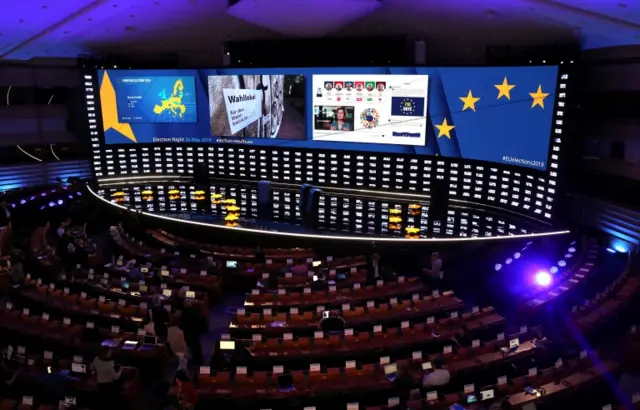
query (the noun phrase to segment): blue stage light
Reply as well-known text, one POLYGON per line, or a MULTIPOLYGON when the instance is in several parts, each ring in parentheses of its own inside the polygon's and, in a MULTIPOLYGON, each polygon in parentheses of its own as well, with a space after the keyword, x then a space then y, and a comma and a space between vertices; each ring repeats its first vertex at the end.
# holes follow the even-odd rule
POLYGON ((521 253, 519 252, 515 252, 513 256, 516 260, 520 258, 521 257, 521 253))
POLYGON ((498 263, 494 265, 496 266, 494 267, 496 271, 497 271, 501 270, 502 266, 502 265, 498 263))
POLYGON ((558 266, 563 267, 567 266, 566 265, 566 261, 562 260, 561 259, 558 263, 558 266))

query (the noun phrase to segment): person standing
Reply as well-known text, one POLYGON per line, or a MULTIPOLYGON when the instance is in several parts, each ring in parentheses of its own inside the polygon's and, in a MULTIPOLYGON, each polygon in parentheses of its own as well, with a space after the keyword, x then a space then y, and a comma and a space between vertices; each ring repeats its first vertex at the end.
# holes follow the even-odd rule
POLYGON ((425 275, 425 279, 434 289, 438 289, 441 286, 443 278, 442 264, 442 260, 438 252, 433 252, 431 256, 431 268, 423 268, 423 274, 425 275))
POLYGON ((202 335, 207 331, 208 325, 206 320, 203 316, 201 310, 195 305, 191 299, 184 299, 184 309, 180 317, 180 327, 183 331, 185 340, 187 345, 190 350, 194 365, 200 366, 204 363, 201 339, 202 335))

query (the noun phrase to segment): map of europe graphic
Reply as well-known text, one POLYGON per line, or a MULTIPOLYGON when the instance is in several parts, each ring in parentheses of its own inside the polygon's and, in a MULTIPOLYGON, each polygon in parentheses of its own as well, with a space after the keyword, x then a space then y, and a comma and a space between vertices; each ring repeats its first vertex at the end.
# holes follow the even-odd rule
POLYGON ((119 121, 130 123, 197 123, 197 112, 195 86, 195 77, 171 77, 167 76, 159 77, 154 76, 142 77, 128 77, 124 76, 118 78, 114 83, 117 101, 119 121))

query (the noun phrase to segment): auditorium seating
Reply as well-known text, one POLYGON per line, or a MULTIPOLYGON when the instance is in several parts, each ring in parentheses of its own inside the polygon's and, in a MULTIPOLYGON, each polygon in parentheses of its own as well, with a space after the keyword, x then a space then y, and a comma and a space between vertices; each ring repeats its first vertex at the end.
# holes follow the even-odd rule
MULTIPOLYGON (((36 268, 21 287, 11 292, 10 301, 0 312, 0 342, 14 346, 36 363, 58 360, 68 364, 78 356, 85 362, 90 361, 100 345, 83 341, 83 332, 93 327, 104 339, 113 340, 114 351, 133 377, 118 395, 136 409, 141 378, 158 379, 168 356, 163 346, 138 345, 133 349, 125 348, 125 341, 142 341, 141 324, 153 294, 164 294, 163 303, 179 315, 183 298, 192 299, 207 316, 221 294, 227 292, 225 277, 240 276, 248 282, 244 305, 226 311, 232 324, 222 337, 241 343, 253 354, 249 366, 201 367, 197 379, 201 408, 234 408, 251 403, 246 408, 301 409, 316 405, 318 410, 347 408, 347 403, 360 402, 359 409, 385 409, 408 398, 409 387, 400 388, 384 376, 384 365, 393 364, 409 374, 412 387, 421 387, 422 363, 442 362, 452 375, 450 384, 438 389, 420 389, 420 400, 408 400, 408 408, 448 409, 452 404, 463 403, 467 395, 488 386, 517 409, 527 404, 567 407, 567 397, 578 394, 620 370, 619 359, 587 348, 559 362, 540 339, 545 330, 507 312, 467 305, 455 292, 427 288, 412 271, 391 280, 372 281, 367 276, 367 258, 362 255, 331 257, 306 249, 262 249, 265 260, 256 260, 256 249, 211 245, 179 237, 167 231, 147 228, 143 233, 127 234, 127 226, 116 226, 109 234, 116 257, 108 264, 94 262, 63 273, 55 257, 36 259, 36 268), (286 272, 302 259, 310 272, 327 272, 332 283, 325 292, 312 290, 313 274, 295 275, 286 272), (320 332, 318 325, 325 312, 344 318, 345 330, 336 332, 320 332), (136 268, 146 268, 141 281, 130 280, 122 269, 133 258, 136 268), (290 372, 296 390, 292 392, 280 392, 277 377, 290 372), (148 285, 150 273, 163 277, 162 286, 148 285), (541 396, 523 394, 525 385, 540 390, 541 396), (225 261, 238 261, 235 269, 226 268, 225 261)), ((620 312, 638 291, 640 279, 629 269, 595 295, 566 314, 568 326, 581 334, 601 329, 602 325, 620 312)), ((587 236, 567 268, 558 274, 553 287, 532 291, 535 308, 556 303, 559 295, 577 292, 598 266, 603 248, 587 236)), ((73 386, 82 408, 94 408, 90 396, 96 386, 89 381, 87 386, 73 386)), ((0 408, 48 409, 51 403, 22 404, 19 399, 2 398, 0 408)), ((629 335, 627 351, 634 352, 637 344, 629 335)), ((24 374, 25 384, 32 375, 31 370, 24 374)))

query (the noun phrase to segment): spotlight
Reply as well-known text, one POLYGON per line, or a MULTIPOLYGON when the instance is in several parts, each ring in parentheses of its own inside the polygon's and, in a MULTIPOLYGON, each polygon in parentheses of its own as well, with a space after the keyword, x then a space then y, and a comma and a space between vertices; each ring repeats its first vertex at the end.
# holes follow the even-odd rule
POLYGON ((41 195, 42 197, 43 195, 43 197, 47 195, 47 193, 46 192, 42 192, 41 195))
POLYGON ((494 267, 496 271, 500 271, 502 267, 502 265, 498 263, 494 265, 494 267))
POLYGON ((567 253, 566 255, 565 253, 565 258, 569 259, 570 258, 573 256, 571 253, 567 253))
POLYGON ((24 205, 27 201, 24 199, 23 198, 20 202, 21 205, 24 205))
POLYGON ((552 280, 551 276, 548 272, 541 271, 536 274, 534 279, 536 284, 540 286, 546 287, 550 285, 552 280))
POLYGON ((570 247, 568 250, 568 252, 573 253, 577 250, 573 247, 570 247))
POLYGON ((56 205, 55 202, 49 202, 48 206, 50 207, 54 207, 56 205))
POLYGON ((553 274, 557 273, 558 271, 558 267, 556 266, 554 266, 550 268, 550 273, 553 274))
POLYGON ((82 196, 82 193, 81 192, 77 192, 76 195, 78 196, 82 196))
POLYGON ((59 199, 57 202, 58 205, 61 205, 65 202, 61 199, 59 199))
POLYGON ((612 254, 617 252, 615 250, 611 248, 607 248, 607 250, 606 248, 607 252, 612 253, 612 254))
POLYGON ((69 194, 71 195, 68 195, 69 200, 70 199, 73 199, 73 195, 69 194))
POLYGON ((507 258, 505 262, 506 264, 510 264, 513 260, 512 258, 507 258))
POLYGON ((558 266, 561 267, 565 267, 566 265, 566 261, 562 260, 561 259, 558 263, 558 266))
POLYGON ((513 256, 516 260, 520 258, 521 257, 521 253, 519 252, 515 252, 513 256))

